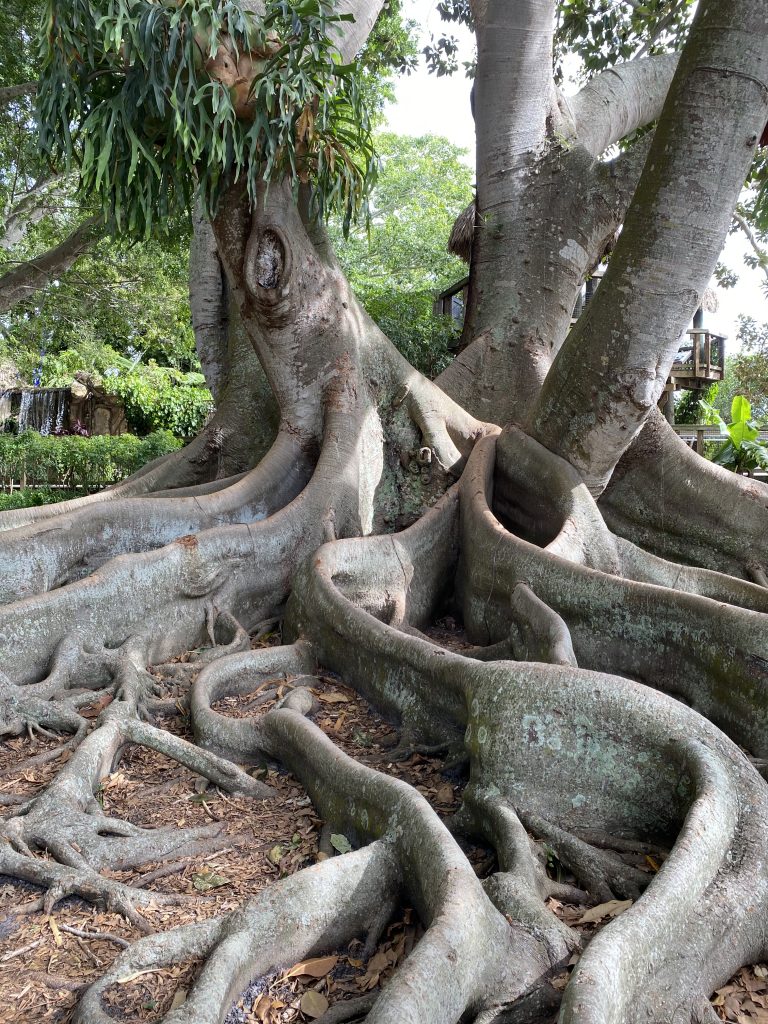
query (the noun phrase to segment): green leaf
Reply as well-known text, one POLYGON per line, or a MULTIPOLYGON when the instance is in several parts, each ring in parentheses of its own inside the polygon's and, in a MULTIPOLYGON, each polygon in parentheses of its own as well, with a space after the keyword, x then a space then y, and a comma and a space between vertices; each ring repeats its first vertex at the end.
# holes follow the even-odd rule
POLYGON ((229 880, 223 876, 209 869, 203 871, 192 875, 192 882, 195 889, 200 892, 204 892, 230 884, 229 880))
POLYGON ((746 397, 742 395, 735 395, 732 401, 731 408, 731 419, 732 423, 746 423, 751 417, 751 407, 750 403, 746 397))
POLYGON ((352 848, 351 844, 345 835, 341 834, 332 834, 330 840, 332 847, 341 854, 345 854, 351 852, 352 848))

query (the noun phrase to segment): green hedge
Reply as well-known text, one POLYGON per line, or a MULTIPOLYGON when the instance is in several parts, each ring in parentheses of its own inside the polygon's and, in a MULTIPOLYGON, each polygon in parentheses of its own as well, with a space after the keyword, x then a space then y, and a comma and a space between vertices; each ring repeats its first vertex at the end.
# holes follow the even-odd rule
POLYGON ((7 490, 11 481, 22 482, 28 488, 43 488, 55 484, 70 490, 92 491, 123 480, 148 462, 168 452, 178 449, 183 443, 168 430, 156 431, 143 439, 129 434, 114 436, 67 436, 61 437, 43 436, 31 430, 18 435, 0 434, 0 480, 3 490, 7 490))
POLYGON ((10 493, 0 493, 0 512, 10 510, 43 505, 59 502, 82 496, 82 492, 73 490, 46 488, 40 489, 24 488, 10 493))

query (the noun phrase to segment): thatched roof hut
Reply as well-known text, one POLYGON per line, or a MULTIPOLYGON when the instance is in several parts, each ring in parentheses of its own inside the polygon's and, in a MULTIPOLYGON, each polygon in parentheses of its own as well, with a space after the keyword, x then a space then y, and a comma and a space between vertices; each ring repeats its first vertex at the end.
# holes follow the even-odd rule
POLYGON ((455 222, 448 243, 448 251, 468 263, 470 262, 473 237, 476 223, 476 204, 473 200, 458 217, 455 222))

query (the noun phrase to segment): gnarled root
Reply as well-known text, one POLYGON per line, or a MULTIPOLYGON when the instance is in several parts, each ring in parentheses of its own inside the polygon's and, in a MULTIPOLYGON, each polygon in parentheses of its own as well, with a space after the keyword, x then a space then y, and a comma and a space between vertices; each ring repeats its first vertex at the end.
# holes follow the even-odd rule
POLYGON ((356 842, 372 844, 357 852, 323 862, 282 882, 225 920, 178 930, 136 944, 119 959, 110 973, 86 993, 75 1019, 82 1024, 106 1021, 100 998, 108 986, 127 974, 160 966, 189 955, 207 955, 207 960, 185 1003, 164 1019, 175 1024, 212 1024, 221 1020, 232 998, 248 979, 312 953, 330 950, 382 921, 382 907, 392 908, 402 892, 415 901, 428 927, 424 937, 378 999, 366 1020, 380 1024, 435 1024, 457 1020, 466 1009, 479 1010, 492 992, 502 989, 510 994, 524 991, 549 962, 537 938, 511 928, 493 907, 460 850, 422 796, 407 785, 366 768, 346 756, 300 713, 310 705, 297 689, 282 708, 270 712, 260 723, 260 742, 266 752, 279 757, 303 781, 320 813, 356 842))
MULTIPOLYGON (((531 907, 542 892, 540 879, 523 881, 528 848, 516 824, 521 820, 557 846, 582 883, 598 897, 640 891, 641 879, 612 856, 604 858, 589 842, 589 836, 617 835, 617 846, 675 841, 669 858, 637 903, 591 942, 566 989, 561 1019, 568 1024, 697 1019, 709 993, 743 964, 758 960, 767 950, 762 920, 768 900, 768 864, 766 858, 768 790, 747 759, 718 729, 685 705, 630 680, 557 665, 476 662, 453 654, 387 624, 387 608, 408 608, 418 623, 440 592, 433 551, 452 540, 455 512, 449 495, 438 509, 399 537, 341 542, 323 548, 303 578, 289 608, 289 622, 314 638, 322 662, 359 680, 371 700, 433 733, 437 724, 466 726, 465 741, 472 768, 459 823, 471 821, 501 852, 503 872, 487 886, 501 902, 505 897, 523 920, 520 885, 527 883, 531 907), (361 586, 364 579, 377 581, 366 593, 361 586)), ((753 688, 751 712, 761 723, 759 694, 753 688)), ((764 725, 754 727, 757 742, 766 743, 764 725)))
POLYGON ((706 460, 691 450, 674 432, 661 414, 654 409, 645 425, 616 467, 606 490, 600 499, 600 507, 607 523, 618 534, 663 557, 715 570, 760 583, 768 570, 768 489, 764 483, 735 474, 706 460))
POLYGON ((0 854, 0 871, 26 878, 30 873, 21 873, 17 855, 37 863, 32 875, 49 887, 48 904, 71 891, 95 892, 105 900, 119 898, 123 911, 130 888, 123 887, 118 893, 97 874, 102 868, 127 869, 178 856, 207 852, 225 844, 219 824, 195 829, 146 829, 106 816, 97 798, 100 782, 109 772, 125 743, 139 743, 166 755, 206 777, 222 788, 262 799, 273 792, 233 764, 138 719, 138 710, 145 696, 155 688, 151 677, 136 666, 128 653, 120 661, 116 680, 117 698, 102 711, 94 731, 84 739, 50 784, 3 823, 0 833, 9 845, 0 854), (64 885, 60 866, 72 869, 74 878, 64 885), (53 861, 36 859, 39 851, 52 855, 53 861))
POLYGON ((314 461, 294 438, 281 434, 268 455, 255 469, 225 489, 206 494, 187 496, 126 498, 53 514, 41 522, 0 533, 0 556, 3 560, 4 569, 0 592, 0 603, 7 603, 51 590, 88 575, 116 555, 159 548, 180 537, 225 524, 263 520, 292 501, 310 479, 314 461))
POLYGON ((494 438, 485 438, 476 446, 460 484, 462 535, 461 584, 465 622, 471 636, 491 643, 508 635, 510 627, 509 595, 523 579, 538 598, 565 622, 579 666, 620 673, 679 695, 756 754, 763 755, 768 739, 768 702, 757 695, 768 692, 767 591, 755 585, 703 569, 692 569, 667 563, 610 534, 590 496, 572 469, 519 431, 506 430, 503 464, 494 464, 494 438), (494 497, 516 534, 505 529, 490 507, 494 497))

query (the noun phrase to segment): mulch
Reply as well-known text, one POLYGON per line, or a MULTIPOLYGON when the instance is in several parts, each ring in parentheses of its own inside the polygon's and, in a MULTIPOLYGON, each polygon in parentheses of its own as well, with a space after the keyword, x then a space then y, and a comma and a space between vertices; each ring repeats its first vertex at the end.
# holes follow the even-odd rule
MULTIPOLYGON (((222 825, 225 847, 210 854, 169 864, 147 864, 139 871, 107 872, 112 878, 182 898, 178 905, 149 904, 140 913, 158 931, 232 911, 269 884, 317 861, 321 823, 299 781, 280 769, 260 770, 259 776, 277 791, 277 799, 261 802, 225 794, 176 762, 143 747, 129 746, 115 771, 103 779, 98 796, 108 814, 147 827, 222 825)), ((0 1020, 29 1024, 68 1024, 81 990, 105 972, 126 943, 138 939, 138 931, 117 914, 101 911, 73 897, 61 902, 49 918, 31 910, 40 894, 33 886, 0 877, 0 1020)), ((361 942, 252 981, 231 1007, 226 1024, 300 1024, 313 1020, 339 999, 360 999, 383 986, 423 933, 413 909, 404 906, 384 933, 373 955, 365 959, 361 942)), ((448 817, 458 809, 466 777, 459 768, 446 773, 441 759, 416 752, 405 760, 391 760, 398 731, 334 674, 324 673, 312 689, 321 707, 314 720, 343 750, 361 762, 410 783, 427 798, 440 816, 448 817)), ((193 961, 131 978, 109 989, 105 1003, 114 1020, 152 1024, 184 999, 199 965, 193 961)), ((23 736, 0 743, 0 793, 30 796, 47 784, 63 763, 62 759, 14 773, 14 766, 59 743, 55 739, 23 736)), ((725 1021, 768 1024, 768 966, 744 968, 712 997, 717 1013, 725 1021)), ((250 694, 217 703, 217 711, 237 717, 265 715, 284 690, 265 698, 266 685, 250 694)), ((569 924, 590 935, 622 908, 609 907, 582 923, 588 908, 550 900, 550 908, 569 924)), ((433 641, 458 652, 470 645, 456 622, 446 617, 428 630, 433 641)), ((496 868, 492 850, 464 843, 465 851, 480 877, 496 868)), ((190 738, 188 720, 180 713, 158 722, 174 733, 190 738)), ((167 679, 167 696, 181 697, 185 686, 167 679)), ((578 956, 553 981, 563 988, 578 956)), ((259 644, 278 642, 276 634, 259 644)), ((646 871, 659 867, 637 862, 646 871)))

